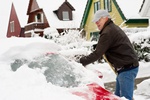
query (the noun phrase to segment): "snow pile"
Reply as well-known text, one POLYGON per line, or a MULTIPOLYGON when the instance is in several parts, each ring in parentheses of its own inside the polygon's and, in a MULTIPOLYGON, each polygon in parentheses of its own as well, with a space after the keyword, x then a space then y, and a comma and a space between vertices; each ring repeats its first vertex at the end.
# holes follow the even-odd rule
POLYGON ((135 90, 135 94, 138 94, 148 96, 150 95, 150 79, 148 79, 144 81, 137 85, 137 90, 135 90))

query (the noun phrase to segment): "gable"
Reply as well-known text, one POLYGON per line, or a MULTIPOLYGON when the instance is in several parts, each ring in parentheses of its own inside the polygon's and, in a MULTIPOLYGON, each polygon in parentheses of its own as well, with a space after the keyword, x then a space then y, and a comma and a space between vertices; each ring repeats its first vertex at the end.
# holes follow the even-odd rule
POLYGON ((62 7, 65 8, 62 6, 65 6, 72 10, 72 11, 76 9, 67 1, 66 1, 58 8, 61 9, 62 7))
POLYGON ((72 11, 76 10, 74 8, 69 2, 65 1, 58 9, 58 10, 53 11, 57 16, 59 20, 65 20, 63 21, 68 20, 73 20, 72 16, 73 17, 72 11))
POLYGON ((8 24, 7 33, 7 37, 16 36, 16 37, 20 37, 21 26, 20 25, 16 11, 13 3, 12 4, 11 9, 10 16, 8 24))
POLYGON ((28 16, 26 15, 29 2, 29 0, 13 0, 14 6, 19 20, 21 27, 23 27, 27 24, 27 20, 28 16))
POLYGON ((29 13, 33 12, 39 8, 38 4, 37 4, 36 0, 30 0, 28 8, 27 15, 29 15, 29 13))

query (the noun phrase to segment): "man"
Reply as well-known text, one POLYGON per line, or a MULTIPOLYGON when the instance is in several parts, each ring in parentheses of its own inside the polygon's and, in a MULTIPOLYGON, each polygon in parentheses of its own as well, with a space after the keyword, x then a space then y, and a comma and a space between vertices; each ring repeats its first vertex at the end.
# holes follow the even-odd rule
POLYGON ((134 81, 138 72, 138 67, 139 65, 137 56, 134 50, 130 41, 126 35, 122 30, 122 29, 113 23, 109 14, 106 10, 99 10, 95 13, 93 21, 97 26, 100 31, 100 33, 99 31, 100 37, 98 43, 95 49, 92 53, 87 56, 80 58, 79 62, 84 66, 85 66, 99 59, 100 58, 105 54, 105 57, 106 55, 108 61, 112 64, 114 68, 117 73, 116 82, 116 87, 115 94, 121 97, 123 97, 123 96, 130 100, 132 100, 133 96, 134 85, 134 81))

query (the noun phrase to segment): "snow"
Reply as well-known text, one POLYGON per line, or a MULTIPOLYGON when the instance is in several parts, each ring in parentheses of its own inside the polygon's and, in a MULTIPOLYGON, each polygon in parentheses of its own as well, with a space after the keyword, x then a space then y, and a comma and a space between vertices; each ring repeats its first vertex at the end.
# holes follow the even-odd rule
MULTIPOLYGON (((37 69, 35 70, 30 68, 25 64, 20 67, 16 72, 13 72, 10 67, 10 62, 14 59, 18 58, 20 59, 25 58, 31 60, 38 55, 51 52, 56 53, 62 49, 61 46, 57 45, 52 41, 42 38, 38 37, 34 38, 21 38, 11 37, 13 38, 8 38, 0 39, 0 44, 2 49, 0 51, 0 85, 1 89, 0 91, 1 97, 0 95, 0 100, 48 100, 53 98, 55 100, 71 100, 69 99, 78 100, 84 100, 70 93, 67 88, 56 86, 51 83, 47 83, 45 77, 41 72, 42 70, 37 69)), ((94 74, 89 71, 83 72, 82 72, 83 70, 82 69, 86 70, 85 69, 81 64, 77 64, 79 65, 74 67, 79 67, 77 68, 79 69, 74 71, 78 72, 83 73, 86 78, 82 79, 83 84, 91 81, 90 80, 94 81, 99 82, 99 85, 103 86, 103 84, 101 80, 98 81, 98 77, 96 78, 94 74)))
POLYGON ((144 0, 131 0, 127 2, 126 0, 116 0, 118 4, 121 9, 121 10, 127 19, 136 18, 141 18, 139 14, 139 12, 141 5, 143 1, 144 0))
MULTIPOLYGON (((60 21, 54 13, 53 11, 58 9, 65 1, 66 0, 54 0, 58 3, 53 3, 55 2, 51 0, 36 0, 40 8, 43 8, 45 14, 48 21, 49 22, 51 27, 58 28, 79 28, 80 26, 80 25, 84 11, 87 1, 88 0, 83 0, 79 2, 77 2, 74 0, 68 0, 68 1, 75 9, 76 10, 72 12, 73 14, 73 20, 71 21, 60 21)), ((29 2, 29 0, 24 0, 20 1, 16 0, 3 0, 1 1, 0 2, 0 20, 1 24, 0 25, 1 29, 0 30, 0 37, 6 37, 7 30, 9 18, 10 17, 10 13, 12 2, 14 3, 15 9, 21 26, 25 26, 27 23, 28 16, 26 15, 27 13, 29 2)))
POLYGON ((139 14, 144 17, 149 17, 150 19, 150 6, 149 8, 150 4, 150 1, 148 0, 144 0, 144 5, 143 3, 142 8, 139 14))
MULTIPOLYGON (((54 42, 58 42, 57 46, 52 40, 43 39, 39 37, 31 38, 19 38, 13 37, 9 38, 5 38, 9 19, 11 4, 11 0, 3 0, 0 4, 0 20, 1 18, 0 25, 1 29, 0 30, 0 84, 0 100, 84 100, 83 98, 73 95, 68 91, 68 88, 60 87, 47 82, 44 75, 42 74, 42 70, 29 68, 26 64, 22 65, 16 72, 11 71, 10 63, 12 59, 19 58, 26 58, 32 60, 32 58, 49 51, 57 53, 59 52, 62 55, 68 57, 69 60, 73 59, 73 56, 78 54, 81 55, 86 55, 90 53, 89 49, 91 45, 95 43, 90 42, 81 40, 80 42, 75 36, 73 31, 68 32, 73 34, 71 36, 67 36, 62 38, 54 42), (73 48, 77 46, 79 48, 73 48)), ((51 14, 53 18, 48 19, 49 23, 53 24, 52 27, 60 27, 61 24, 64 27, 75 27, 80 25, 79 23, 81 20, 82 16, 81 16, 84 10, 86 0, 82 0, 82 2, 78 2, 75 0, 68 0, 76 10, 72 12, 76 15, 72 17, 77 21, 71 22, 69 20, 67 24, 56 19, 56 15, 52 11, 56 10, 61 5, 64 0, 57 0, 54 6, 50 9, 43 6, 47 5, 48 8, 50 3, 46 3, 41 0, 36 0, 39 2, 43 2, 39 4, 40 7, 44 7, 45 14, 51 14), (51 10, 51 13, 47 12, 51 10)), ((86 75, 87 75, 84 79, 83 83, 89 80, 96 81, 100 82, 96 79, 91 71, 99 70, 103 75, 103 77, 99 84, 100 84, 102 87, 103 83, 111 82, 115 81, 116 76, 107 63, 99 63, 95 62, 94 64, 91 64, 86 67, 86 75)), ((139 18, 138 12, 141 6, 142 0, 131 0, 128 2, 125 0, 117 0, 117 3, 120 5, 121 9, 127 18, 139 18), (133 6, 134 3, 134 8, 133 6)), ((134 100, 150 100, 150 79, 147 79, 138 84, 137 88, 134 92, 134 100)), ((14 0, 15 9, 21 14, 18 15, 20 19, 21 26, 25 25, 26 20, 27 16, 22 15, 22 13, 26 14, 27 10, 26 5, 27 6, 29 0, 17 1, 19 0, 14 0), (25 6, 19 6, 24 4, 25 6)), ((150 28, 146 31, 140 32, 129 32, 127 33, 129 37, 132 42, 134 41, 138 44, 143 38, 150 39, 150 28)), ((150 77, 150 72, 149 68, 150 66, 150 62, 140 61, 139 74, 138 72, 137 78, 150 77)), ((72 62, 77 68, 77 72, 83 71, 80 69, 84 69, 83 66, 72 61, 72 62)), ((143 45, 150 47, 149 43, 143 45)), ((53 2, 55 1, 49 0, 49 2, 53 2)), ((74 88, 78 90, 80 88, 74 88)), ((55 31, 50 31, 53 32, 55 31)))
MULTIPOLYGON (((80 41, 76 38, 80 43, 80 45, 75 39, 70 40, 68 39, 69 35, 65 37, 63 37, 64 42, 62 44, 58 42, 58 44, 54 43, 54 41, 52 40, 45 39, 40 37, 28 38, 18 38, 14 37, 10 38, 1 38, 0 41, 0 49, 1 47, 0 54, 0 91, 1 97, 0 95, 0 100, 49 100, 53 98, 53 100, 84 100, 83 98, 76 96, 72 94, 68 91, 68 88, 62 87, 57 86, 51 83, 47 83, 45 77, 41 72, 42 70, 29 68, 26 64, 22 65, 18 70, 14 72, 11 70, 10 63, 12 59, 19 58, 26 58, 32 60, 32 58, 37 56, 46 52, 52 52, 59 53, 66 57, 70 55, 71 56, 78 54, 85 54, 91 53, 86 48, 94 43, 87 41, 80 40, 80 41), (78 48, 71 48, 75 46, 78 48), (66 45, 64 44, 67 43, 66 45)), ((103 75, 103 77, 100 83, 102 87, 103 83, 115 81, 116 76, 107 63, 99 63, 95 62, 94 64, 90 64, 86 66, 87 70, 85 76, 87 76, 88 77, 84 78, 83 83, 89 80, 98 81, 93 75, 94 75, 91 71, 97 70, 101 72, 103 75)), ((150 100, 149 96, 150 92, 149 87, 150 89, 150 79, 148 79, 141 82, 141 83, 137 85, 137 89, 134 92, 134 99, 137 100, 150 100)), ((140 61, 140 68, 137 77, 138 78, 150 76, 150 71, 148 67, 150 66, 150 62, 148 62, 140 61)), ((150 30, 146 30, 148 31, 133 33, 127 33, 131 41, 134 41, 138 43, 140 39, 145 38, 150 38, 149 34, 150 30)), ((81 72, 82 68, 83 69, 82 65, 70 60, 73 64, 77 67, 76 72, 81 72)), ((71 37, 73 32, 74 31, 70 31, 71 37)), ((74 88, 77 90, 80 88, 74 88)))
POLYGON ((58 28, 58 29, 61 28, 79 28, 85 8, 87 1, 88 0, 83 0, 79 2, 77 2, 74 0, 66 0, 74 7, 75 11, 72 11, 73 19, 74 20, 68 21, 63 21, 59 20, 55 13, 52 11, 58 10, 61 5, 66 1, 64 0, 56 0, 54 1, 58 3, 53 4, 53 1, 47 0, 37 0, 37 4, 38 3, 40 8, 43 8, 44 12, 51 27, 58 28), (51 4, 53 5, 50 5, 51 4))

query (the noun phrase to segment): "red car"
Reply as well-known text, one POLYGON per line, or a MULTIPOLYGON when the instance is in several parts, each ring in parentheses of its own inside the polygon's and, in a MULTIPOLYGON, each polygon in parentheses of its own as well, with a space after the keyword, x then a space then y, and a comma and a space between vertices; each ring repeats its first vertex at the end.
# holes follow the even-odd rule
POLYGON ((81 90, 83 91, 74 91, 72 92, 73 94, 81 97, 85 99, 86 100, 123 100, 121 98, 113 94, 99 85, 95 83, 90 83, 92 84, 88 84, 87 86, 88 87, 83 90, 85 91, 81 90))

